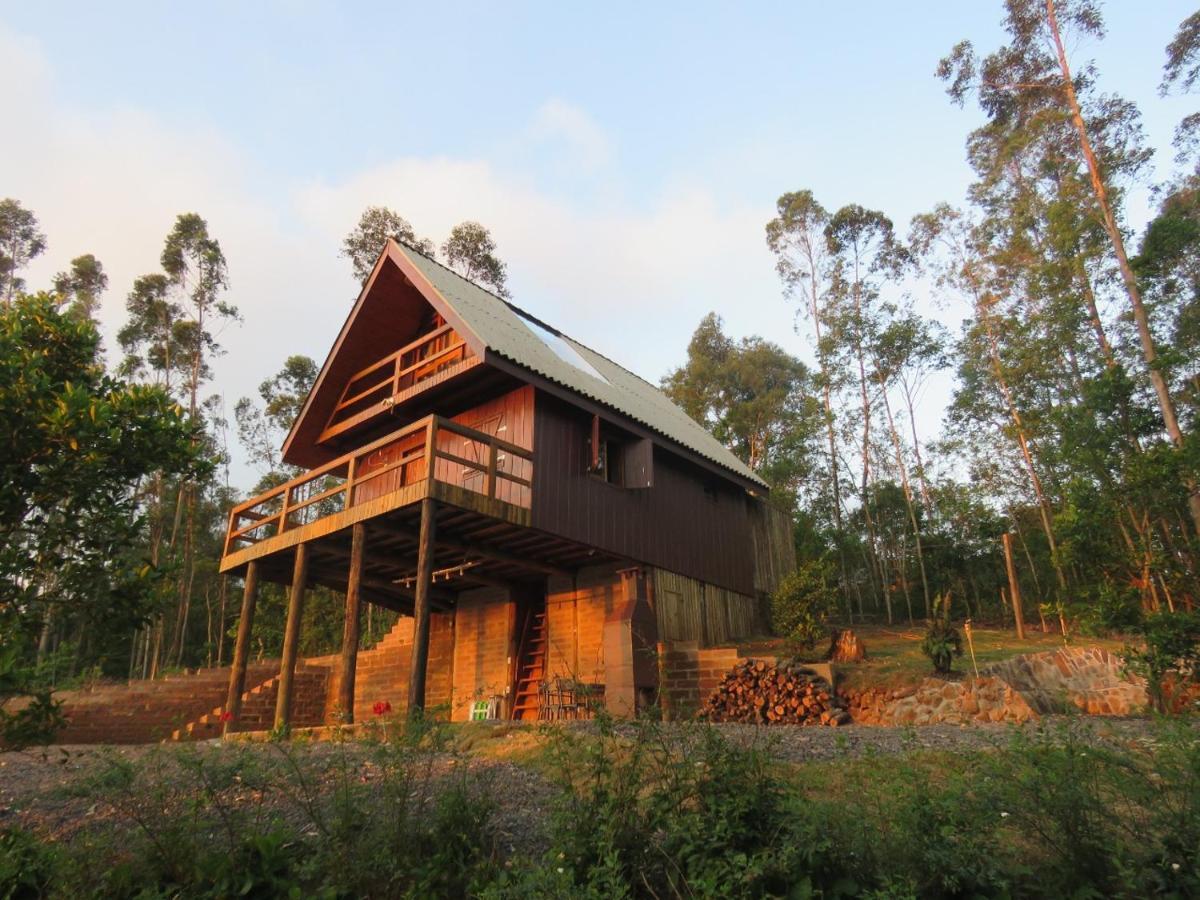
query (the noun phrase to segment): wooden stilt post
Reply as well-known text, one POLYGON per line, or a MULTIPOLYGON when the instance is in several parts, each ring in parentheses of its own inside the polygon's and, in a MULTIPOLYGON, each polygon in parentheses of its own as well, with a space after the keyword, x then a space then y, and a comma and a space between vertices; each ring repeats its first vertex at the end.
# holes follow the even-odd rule
POLYGON ((1018 639, 1023 640, 1025 636, 1020 588, 1013 559, 1012 548, 1012 535, 1006 531, 1002 536, 1002 540, 1009 583, 1009 592, 1012 605, 1018 639))
POLYGON ((304 597, 307 582, 308 550, 306 543, 298 543, 296 551, 282 654, 274 725, 276 729, 285 729, 290 725, 293 682, 297 658, 304 597))
POLYGON ((421 502, 421 520, 419 536, 418 563, 414 605, 414 622, 410 680, 408 696, 408 710, 410 715, 425 710, 425 691, 429 641, 429 596, 434 558, 434 545, 436 528, 434 500, 427 497, 421 502))
POLYGON ((228 734, 237 721, 241 711, 241 699, 244 692, 250 640, 257 595, 258 561, 249 561, 245 574, 243 599, 236 640, 229 689, 226 701, 223 734, 228 734))
POLYGON ((360 614, 361 600, 360 589, 365 551, 366 532, 364 523, 356 523, 352 529, 352 540, 348 579, 345 600, 345 613, 338 704, 344 724, 352 724, 354 720, 355 673, 360 634, 360 614))

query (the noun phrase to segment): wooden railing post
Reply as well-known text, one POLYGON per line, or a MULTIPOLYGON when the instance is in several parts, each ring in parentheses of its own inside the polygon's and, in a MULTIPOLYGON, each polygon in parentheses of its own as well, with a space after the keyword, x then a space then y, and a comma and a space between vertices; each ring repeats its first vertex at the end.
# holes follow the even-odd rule
POLYGON ((345 496, 344 509, 349 509, 354 503, 354 496, 355 480, 357 473, 358 456, 351 456, 348 462, 347 475, 345 486, 345 496))
POLYGON ((487 498, 493 498, 496 496, 496 483, 499 449, 494 439, 488 442, 489 450, 487 476, 487 498))
POLYGON ((241 711, 241 699, 244 692, 250 640, 256 602, 258 575, 258 561, 250 561, 247 565, 245 576, 243 599, 236 640, 229 687, 224 711, 227 715, 223 724, 223 734, 228 734, 236 724, 241 711))
POLYGON ((426 436, 425 455, 427 471, 426 475, 427 489, 427 496, 431 491, 435 478, 435 458, 437 443, 438 424, 439 420, 435 414, 430 417, 426 436))
POLYGON ((290 725, 293 683, 297 658, 308 566, 308 547, 305 542, 297 545, 292 579, 279 678, 274 727, 278 729, 285 729, 290 725))
POLYGON ((228 555, 230 551, 230 546, 233 539, 233 534, 236 530, 239 519, 236 517, 235 510, 231 509, 229 515, 229 521, 225 541, 223 547, 223 555, 228 555))
POLYGON ((287 484, 284 488, 278 525, 277 534, 281 534, 287 529, 287 519, 290 503, 290 499, 293 485, 287 484))

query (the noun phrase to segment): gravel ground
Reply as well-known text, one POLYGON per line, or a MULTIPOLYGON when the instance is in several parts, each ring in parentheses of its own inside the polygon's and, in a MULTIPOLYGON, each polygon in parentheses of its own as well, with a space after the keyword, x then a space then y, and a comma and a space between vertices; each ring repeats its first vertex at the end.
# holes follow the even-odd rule
MULTIPOLYGON (((196 771, 178 766, 177 747, 155 745, 118 747, 66 746, 0 754, 0 829, 18 824, 62 840, 88 828, 130 821, 130 800, 159 805, 195 802, 196 771), (124 761, 141 761, 140 772, 160 787, 127 791, 112 802, 113 793, 88 789, 98 776, 124 761)), ((796 763, 925 751, 969 752, 1004 746, 1012 737, 1014 725, 928 726, 917 728, 850 726, 835 728, 780 726, 667 724, 661 727, 661 738, 682 749, 711 726, 739 745, 762 748, 780 760, 796 763)), ((535 747, 540 739, 534 729, 503 727, 462 753, 430 753, 421 755, 422 776, 415 781, 414 795, 426 800, 446 780, 466 773, 468 783, 480 785, 497 803, 494 822, 501 848, 536 853, 545 848, 544 823, 557 789, 538 769, 511 761, 507 747, 535 747)), ((289 759, 277 745, 227 744, 208 742, 187 748, 216 768, 249 752, 258 769, 257 780, 248 778, 223 796, 233 802, 254 804, 264 817, 277 816, 296 822, 304 819, 302 791, 297 791, 289 759)), ((320 743, 290 745, 291 758, 299 763, 318 794, 329 789, 348 772, 361 784, 381 783, 384 776, 372 746, 351 742, 346 744, 320 743)), ((1048 718, 1023 728, 1071 729, 1089 741, 1127 747, 1146 744, 1154 738, 1146 719, 1112 719, 1048 718)), ((596 728, 595 723, 578 723, 567 727, 586 732, 596 728)), ((622 733, 632 733, 636 725, 618 725, 622 733)))

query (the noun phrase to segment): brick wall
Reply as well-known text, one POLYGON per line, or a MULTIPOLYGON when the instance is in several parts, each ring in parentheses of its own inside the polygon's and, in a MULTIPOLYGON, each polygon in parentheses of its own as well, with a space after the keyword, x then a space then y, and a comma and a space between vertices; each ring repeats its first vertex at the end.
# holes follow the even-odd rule
POLYGON ((603 683, 605 674, 603 649, 604 627, 607 617, 621 601, 621 587, 616 565, 582 568, 575 578, 556 576, 548 580, 547 613, 548 638, 547 677, 573 677, 586 682, 603 683))
POLYGON ((451 702, 452 720, 467 721, 472 703, 497 695, 504 696, 509 683, 509 665, 510 643, 513 634, 515 609, 507 590, 502 588, 486 588, 461 594, 456 608, 455 641, 453 652, 453 694, 451 702))
POLYGON ((737 647, 700 648, 698 642, 659 642, 658 646, 659 666, 659 702, 665 717, 676 720, 690 718, 698 711, 703 700, 717 687, 721 680, 738 661, 740 657, 737 647))
MULTIPOLYGON (((178 727, 224 703, 228 688, 229 668, 210 668, 183 675, 173 675, 159 680, 101 685, 92 689, 58 692, 55 697, 64 702, 64 712, 69 724, 58 736, 59 743, 142 743, 166 739, 178 727)), ((248 665, 248 685, 264 680, 278 671, 278 662, 266 661, 248 665)))

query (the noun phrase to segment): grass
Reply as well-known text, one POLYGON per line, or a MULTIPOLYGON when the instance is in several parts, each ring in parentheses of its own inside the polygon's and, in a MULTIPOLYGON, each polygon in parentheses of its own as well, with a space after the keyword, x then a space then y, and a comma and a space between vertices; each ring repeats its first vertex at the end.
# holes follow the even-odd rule
MULTIPOLYGON (((853 629, 865 647, 868 658, 863 663, 838 666, 839 686, 851 689, 875 687, 891 690, 914 685, 932 674, 932 665, 920 648, 924 632, 922 624, 906 625, 854 625, 853 629)), ((1056 630, 1045 634, 1037 628, 1027 626, 1025 638, 1021 641, 1011 629, 972 626, 972 637, 976 662, 980 669, 1015 656, 1056 650, 1064 646, 1064 639, 1056 630)), ((1072 636, 1068 645, 1101 647, 1119 653, 1124 645, 1123 639, 1072 636)), ((782 639, 768 639, 745 646, 744 653, 785 654, 790 650, 782 639)), ((970 652, 964 638, 964 655, 955 661, 954 668, 960 675, 973 672, 970 652)), ((819 645, 814 651, 817 656, 828 648, 819 645)))
MULTIPOLYGON (((1200 889, 1200 742, 1192 724, 1149 721, 1138 739, 1098 739, 1082 721, 1017 731, 986 749, 951 752, 923 749, 915 738, 899 753, 793 764, 779 761, 768 733, 740 742, 720 728, 663 726, 650 720, 618 723, 603 718, 582 728, 434 724, 387 744, 366 740, 146 747, 118 753, 100 751, 86 771, 71 769, 76 783, 38 796, 73 828, 59 835, 34 825, 0 827, 0 897, 176 896, 411 896, 699 898, 826 897, 1197 896, 1200 889)), ((60 781, 55 761, 41 766, 51 783, 60 781)))

